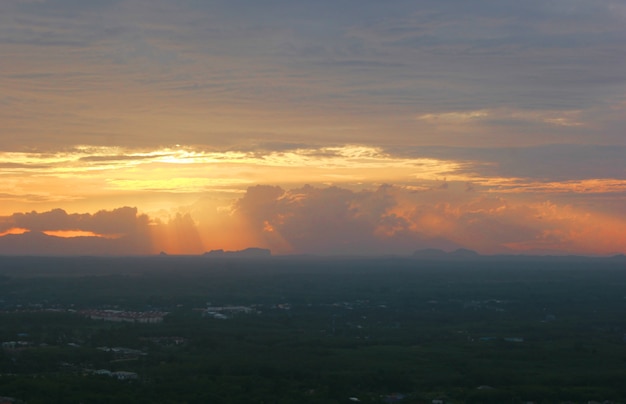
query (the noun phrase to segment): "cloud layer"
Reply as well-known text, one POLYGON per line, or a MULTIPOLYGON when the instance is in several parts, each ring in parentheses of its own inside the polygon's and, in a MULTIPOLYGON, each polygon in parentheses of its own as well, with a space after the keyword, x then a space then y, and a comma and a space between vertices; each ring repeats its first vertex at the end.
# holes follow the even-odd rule
POLYGON ((317 187, 309 186, 288 190, 275 186, 252 186, 227 209, 212 212, 208 205, 202 202, 170 216, 167 220, 151 218, 129 207, 89 214, 68 214, 61 210, 15 214, 0 218, 0 249, 1 253, 60 254, 152 254, 164 251, 180 254, 198 254, 213 249, 240 249, 252 246, 268 248, 277 254, 409 254, 417 249, 432 248, 451 250, 461 247, 473 249, 486 254, 613 254, 623 252, 626 241, 626 221, 597 212, 583 211, 572 206, 546 201, 520 203, 500 197, 492 197, 459 190, 447 186, 419 191, 384 184, 376 189, 355 191, 338 187, 317 187))
POLYGON ((233 215, 243 218, 261 245, 286 252, 381 254, 388 253, 406 253, 419 248, 441 248, 449 250, 458 247, 470 248, 486 253, 572 253, 579 251, 602 254, 616 253, 624 249, 626 222, 600 214, 580 211, 571 206, 544 201, 520 204, 503 198, 459 193, 444 187, 421 192, 412 192, 393 186, 382 186, 375 190, 353 191, 335 187, 319 188, 309 186, 286 191, 276 187, 258 186, 250 189, 234 206, 233 215))
POLYGON ((4 149, 18 150, 31 147, 58 148, 79 144, 152 148, 175 143, 229 147, 263 140, 320 142, 377 144, 382 138, 393 144, 448 145, 532 145, 545 142, 621 144, 624 112, 626 19, 623 2, 618 0, 494 2, 435 1, 382 3, 367 0, 355 5, 324 1, 310 3, 279 0, 259 4, 219 1, 212 2, 125 0, 80 3, 72 0, 29 2, 9 0, 0 4, 0 50, 4 56, 0 74, 4 149))

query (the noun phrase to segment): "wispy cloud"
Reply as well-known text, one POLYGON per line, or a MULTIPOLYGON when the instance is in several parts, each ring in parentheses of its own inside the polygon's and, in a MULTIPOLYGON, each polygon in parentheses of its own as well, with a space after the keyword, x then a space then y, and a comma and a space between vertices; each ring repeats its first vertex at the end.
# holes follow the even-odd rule
POLYGON ((431 113, 423 114, 416 117, 416 121, 423 121, 430 124, 437 125, 465 125, 474 123, 503 126, 525 123, 530 124, 545 124, 546 126, 569 127, 579 127, 584 125, 580 117, 581 111, 520 110, 503 109, 483 109, 485 110, 431 113))
POLYGON ((234 150, 214 151, 186 146, 148 150, 137 150, 114 147, 79 146, 68 150, 51 153, 0 153, 0 173, 5 179, 5 198, 33 200, 33 194, 46 199, 40 190, 50 185, 64 191, 56 193, 57 197, 81 198, 107 190, 133 193, 146 192, 190 193, 215 192, 225 189, 241 189, 256 183, 269 183, 296 186, 303 183, 320 184, 343 184, 347 186, 365 186, 383 183, 401 184, 415 190, 436 188, 443 179, 451 183, 470 183, 484 191, 506 193, 624 193, 626 180, 620 149, 615 147, 553 146, 504 150, 496 149, 405 148, 401 149, 356 145, 324 147, 277 146, 277 150, 238 151, 234 150), (82 180, 82 186, 77 189, 71 185, 82 180))
POLYGON ((592 133, 606 143, 619 142, 621 117, 611 115, 609 105, 623 95, 625 59, 623 49, 626 33, 620 1, 601 1, 593 4, 564 1, 465 5, 461 2, 398 3, 381 5, 369 0, 353 6, 326 3, 292 5, 285 1, 243 7, 244 13, 228 2, 176 3, 129 0, 79 3, 61 0, 41 3, 3 2, 0 17, 0 46, 5 57, 0 73, 2 93, 3 148, 72 146, 78 144, 119 145, 154 148, 171 143, 173 136, 179 143, 230 146, 268 141, 306 143, 331 139, 340 143, 366 143, 383 138, 399 143, 472 145, 476 140, 489 142, 506 135, 508 143, 554 141, 565 134, 578 143, 592 133), (415 122, 480 123, 446 136, 432 128, 415 135, 415 122))

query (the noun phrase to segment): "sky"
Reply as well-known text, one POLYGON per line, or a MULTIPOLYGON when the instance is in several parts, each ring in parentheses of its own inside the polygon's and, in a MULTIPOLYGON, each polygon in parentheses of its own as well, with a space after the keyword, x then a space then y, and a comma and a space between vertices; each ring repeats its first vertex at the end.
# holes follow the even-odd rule
POLYGON ((626 252, 626 3, 622 0, 444 0, 316 0, 2 0, 0 12, 0 253, 51 254, 199 254, 214 249, 270 248, 274 254, 408 254, 424 248, 470 248, 484 254, 557 254, 612 255, 626 252))

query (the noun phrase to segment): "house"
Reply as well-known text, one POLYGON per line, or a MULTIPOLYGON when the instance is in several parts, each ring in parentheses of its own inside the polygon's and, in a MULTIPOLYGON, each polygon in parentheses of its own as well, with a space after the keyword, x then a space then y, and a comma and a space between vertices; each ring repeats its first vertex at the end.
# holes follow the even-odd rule
POLYGON ((9 341, 5 342, 2 342, 2 348, 5 349, 15 349, 17 345, 17 342, 15 341, 9 341))
POLYGON ((112 373, 112 377, 114 377, 118 379, 119 380, 134 380, 138 379, 138 377, 137 373, 125 371, 117 371, 112 373))

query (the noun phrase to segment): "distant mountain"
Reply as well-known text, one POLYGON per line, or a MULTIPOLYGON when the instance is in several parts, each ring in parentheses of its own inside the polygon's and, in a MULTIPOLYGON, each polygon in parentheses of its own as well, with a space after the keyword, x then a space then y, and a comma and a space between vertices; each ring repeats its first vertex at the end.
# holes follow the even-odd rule
POLYGON ((482 256, 475 251, 461 248, 451 252, 446 252, 442 250, 438 249, 429 248, 415 251, 412 256, 413 258, 428 259, 469 259, 481 257, 482 256))
POLYGON ((225 251, 221 249, 217 250, 212 250, 204 254, 204 256, 209 257, 213 257, 220 258, 224 257, 231 258, 257 258, 270 257, 272 252, 268 249, 256 248, 247 248, 243 250, 233 251, 225 251))
POLYGON ((475 251, 467 249, 461 248, 458 249, 452 252, 448 253, 448 256, 455 258, 475 258, 480 257, 480 254, 479 254, 475 251))
POLYGON ((430 258, 428 259, 437 258, 443 258, 447 256, 449 254, 444 251, 440 249, 428 248, 430 249, 424 249, 415 251, 412 256, 416 258, 430 258))

